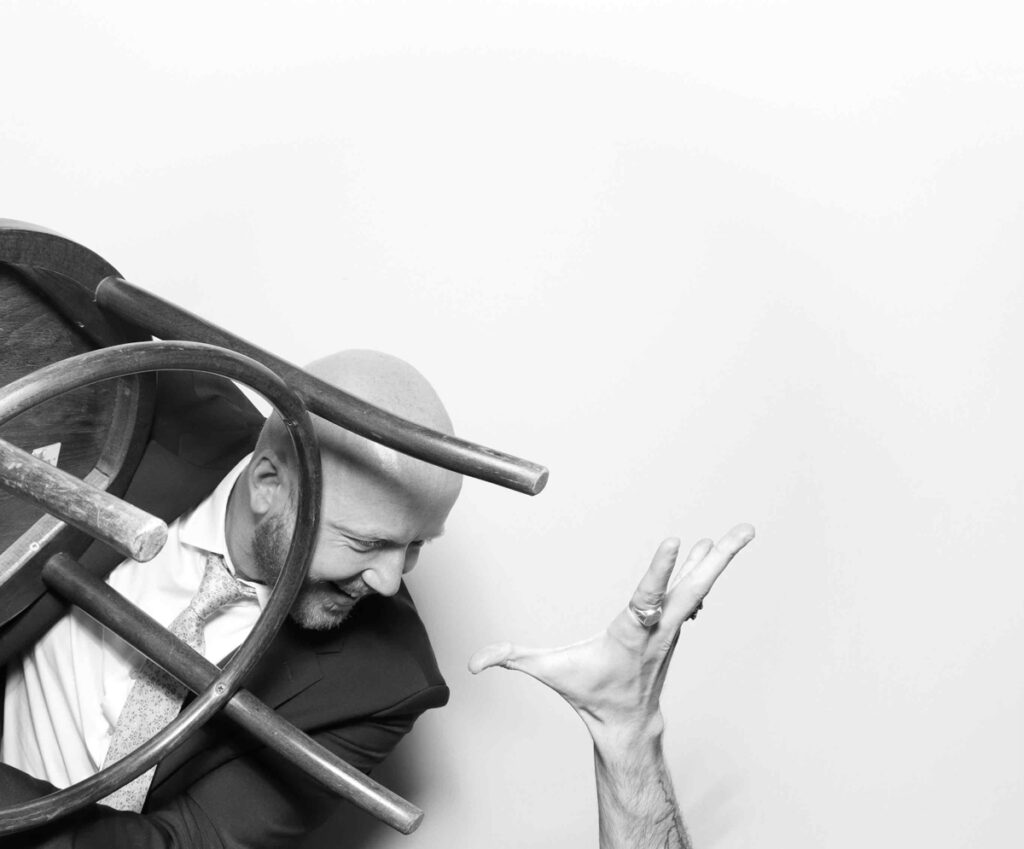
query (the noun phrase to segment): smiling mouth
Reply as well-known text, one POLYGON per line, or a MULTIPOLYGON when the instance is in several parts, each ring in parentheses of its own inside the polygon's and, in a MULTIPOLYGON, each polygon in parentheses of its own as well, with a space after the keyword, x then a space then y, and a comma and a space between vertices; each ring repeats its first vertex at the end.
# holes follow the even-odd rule
POLYGON ((342 584, 334 583, 333 586, 340 594, 350 599, 354 602, 359 600, 372 592, 368 587, 359 587, 349 588, 342 584))

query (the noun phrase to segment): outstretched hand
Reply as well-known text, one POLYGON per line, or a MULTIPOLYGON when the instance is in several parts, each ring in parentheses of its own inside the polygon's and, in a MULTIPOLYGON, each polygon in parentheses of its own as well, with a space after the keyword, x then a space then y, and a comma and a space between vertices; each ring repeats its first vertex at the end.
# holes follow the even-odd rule
POLYGON ((683 623, 694 614, 714 583, 735 555, 754 537, 754 527, 740 523, 716 543, 707 538, 695 544, 677 571, 677 578, 670 583, 679 553, 679 540, 669 538, 661 543, 630 601, 602 633, 582 642, 556 649, 526 649, 510 643, 492 644, 476 652, 469 662, 469 670, 475 674, 493 665, 525 672, 559 693, 579 713, 595 740, 607 736, 620 737, 640 733, 661 722, 659 702, 666 673, 683 623), (643 611, 662 607, 662 615, 658 623, 645 627, 629 606, 643 611))

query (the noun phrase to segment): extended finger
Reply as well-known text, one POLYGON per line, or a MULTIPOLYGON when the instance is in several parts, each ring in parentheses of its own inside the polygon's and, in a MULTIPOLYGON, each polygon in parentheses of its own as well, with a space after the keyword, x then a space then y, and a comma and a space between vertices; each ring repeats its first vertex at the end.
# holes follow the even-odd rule
POLYGON ((651 564, 635 590, 631 603, 640 610, 658 607, 666 594, 669 579, 676 561, 679 549, 679 540, 674 538, 668 538, 661 543, 652 559, 651 564))
POLYGON ((668 588, 670 594, 683 578, 686 575, 710 552, 714 545, 713 540, 706 538, 694 544, 684 561, 674 571, 674 577, 668 588))
POLYGON ((736 554, 755 537, 754 527, 745 523, 734 527, 713 546, 702 559, 687 572, 683 573, 669 601, 672 616, 689 616, 710 590, 717 579, 736 554))

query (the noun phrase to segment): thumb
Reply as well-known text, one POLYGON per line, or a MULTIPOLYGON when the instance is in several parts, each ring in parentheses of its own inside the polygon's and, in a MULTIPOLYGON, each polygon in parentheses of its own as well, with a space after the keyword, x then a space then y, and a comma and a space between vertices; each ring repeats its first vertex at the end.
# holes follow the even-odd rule
POLYGON ((468 669, 474 675, 492 666, 501 666, 505 668, 514 668, 515 659, 519 656, 522 650, 518 648, 509 642, 503 642, 486 646, 480 649, 473 654, 468 663, 468 669))
POLYGON ((525 673, 551 686, 550 676, 558 674, 559 667, 563 665, 563 656, 569 647, 558 649, 542 649, 526 648, 506 642, 489 645, 477 651, 469 660, 468 667, 471 673, 476 674, 489 667, 497 666, 525 673))
POLYGON ((571 687, 574 676, 578 671, 574 657, 580 644, 553 649, 528 649, 506 642, 487 646, 477 651, 471 658, 468 665, 469 671, 475 674, 489 667, 498 666, 527 674, 564 696, 571 687))

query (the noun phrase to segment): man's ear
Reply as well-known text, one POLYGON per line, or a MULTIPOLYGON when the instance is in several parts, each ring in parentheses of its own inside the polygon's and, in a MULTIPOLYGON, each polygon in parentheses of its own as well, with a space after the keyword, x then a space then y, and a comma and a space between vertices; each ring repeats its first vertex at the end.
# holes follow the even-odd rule
POLYGON ((284 467, 277 455, 271 450, 265 450, 254 457, 250 464, 248 473, 249 505, 252 512, 258 516, 262 516, 273 510, 286 500, 288 495, 288 485, 284 467))

